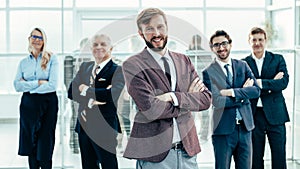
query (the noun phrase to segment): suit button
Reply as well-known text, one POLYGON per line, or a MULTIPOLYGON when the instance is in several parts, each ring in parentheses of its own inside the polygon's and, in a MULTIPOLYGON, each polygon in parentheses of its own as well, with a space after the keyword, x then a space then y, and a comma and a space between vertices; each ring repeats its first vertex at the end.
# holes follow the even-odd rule
POLYGON ((269 90, 268 93, 271 93, 271 90, 269 90))
POLYGON ((241 103, 245 102, 243 101, 245 100, 241 100, 241 103))

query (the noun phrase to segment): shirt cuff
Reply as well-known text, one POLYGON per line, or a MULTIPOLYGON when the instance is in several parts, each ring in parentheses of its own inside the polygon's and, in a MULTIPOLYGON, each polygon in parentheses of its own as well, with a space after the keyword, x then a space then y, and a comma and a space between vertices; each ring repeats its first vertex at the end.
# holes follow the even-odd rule
POLYGON ((176 97, 175 93, 171 92, 170 94, 172 98, 173 102, 174 107, 175 106, 178 106, 179 105, 177 97, 176 97))
POLYGON ((88 107, 91 109, 93 106, 94 99, 90 98, 88 103, 88 107))
POLYGON ((89 87, 85 86, 81 92, 80 95, 82 96, 86 96, 86 93, 89 87))
POLYGON ((235 94, 233 89, 230 89, 232 94, 232 97, 235 97, 235 94))

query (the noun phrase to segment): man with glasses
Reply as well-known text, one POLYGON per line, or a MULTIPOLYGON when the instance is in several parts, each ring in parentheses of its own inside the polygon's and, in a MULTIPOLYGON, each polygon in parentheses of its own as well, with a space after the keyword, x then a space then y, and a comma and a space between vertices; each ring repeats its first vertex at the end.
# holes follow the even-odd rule
POLYGON ((257 27, 253 27, 250 32, 248 40, 253 52, 248 56, 245 59, 257 79, 257 83, 261 89, 261 94, 259 98, 251 99, 252 110, 254 116, 255 126, 252 137, 253 145, 253 169, 264 169, 264 157, 266 137, 267 136, 271 151, 272 169, 286 169, 286 130, 285 123, 289 121, 289 117, 284 97, 282 92, 287 86, 289 81, 289 77, 285 61, 282 55, 277 54, 264 50, 267 42, 266 32, 262 29, 257 27))
POLYGON ((231 159, 233 155, 235 163, 235 169, 251 169, 252 159, 252 149, 251 132, 254 127, 253 118, 249 99, 256 98, 260 95, 260 91, 255 78, 251 70, 245 62, 230 58, 230 52, 232 45, 232 41, 229 35, 224 30, 218 30, 210 37, 210 45, 212 52, 216 54, 216 58, 203 72, 203 81, 204 83, 212 93, 213 101, 213 130, 212 141, 214 149, 215 161, 215 169, 229 169, 231 165, 231 159))

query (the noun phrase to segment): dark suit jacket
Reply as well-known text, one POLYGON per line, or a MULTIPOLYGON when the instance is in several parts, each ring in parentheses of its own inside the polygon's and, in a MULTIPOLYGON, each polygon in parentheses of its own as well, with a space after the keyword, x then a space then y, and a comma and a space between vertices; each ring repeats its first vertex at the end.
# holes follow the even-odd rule
MULTIPOLYGON (((79 113, 86 109, 87 118, 87 122, 83 121, 80 114, 76 126, 76 131, 80 133, 80 123, 85 129, 89 128, 94 130, 98 130, 97 127, 99 118, 103 118, 116 130, 120 131, 120 124, 117 128, 113 123, 110 124, 111 120, 108 118, 117 118, 117 104, 119 96, 124 86, 124 80, 121 67, 120 67, 111 60, 106 64, 96 76, 95 80, 93 80, 92 75, 93 67, 95 62, 94 61, 82 63, 78 72, 73 80, 70 85, 68 92, 68 98, 73 100, 79 103, 78 113, 79 113), (88 102, 90 98, 92 98, 100 102, 106 102, 106 104, 97 106, 93 106, 93 109, 88 108, 88 102), (78 88, 80 84, 92 85, 87 91, 85 96, 81 96, 78 88), (108 85, 112 85, 112 89, 107 89, 108 85)), ((99 126, 100 129, 104 126, 99 126)))
POLYGON ((177 78, 176 90, 174 92, 179 102, 179 106, 174 106, 172 103, 160 101, 155 96, 171 91, 168 80, 162 69, 146 49, 145 48, 142 52, 127 59, 123 64, 123 70, 128 91, 138 107, 138 112, 137 112, 127 147, 124 153, 124 157, 135 159, 139 159, 154 162, 162 161, 167 155, 172 146, 173 130, 173 118, 175 117, 177 122, 184 147, 189 156, 193 156, 200 152, 200 148, 193 117, 190 111, 198 111, 208 109, 211 104, 211 93, 207 90, 202 92, 188 93, 189 86, 194 79, 198 76, 189 58, 182 54, 171 52, 169 53, 175 65, 177 78))
MULTIPOLYGON (((289 121, 289 117, 285 101, 282 92, 287 86, 289 81, 289 77, 288 72, 286 67, 286 63, 282 55, 276 54, 266 51, 261 73, 261 77, 259 75, 255 60, 253 58, 252 54, 248 56, 244 59, 252 70, 254 75, 257 79, 262 79, 262 84, 263 88, 261 90, 261 94, 260 96, 262 101, 263 107, 267 121, 272 125, 281 125, 288 121, 289 121), (283 72, 284 74, 283 79, 274 80, 274 78, 278 72, 283 72)), ((258 98, 254 98, 256 99, 251 99, 253 113, 255 113, 257 104, 258 98)))
POLYGON ((250 131, 254 128, 254 123, 250 103, 249 99, 256 98, 260 95, 260 90, 257 84, 254 76, 251 70, 247 64, 243 61, 232 59, 233 77, 233 86, 231 87, 226 80, 226 76, 219 64, 214 60, 203 72, 203 77, 204 83, 209 89, 212 93, 213 97, 213 124, 214 128, 213 135, 221 135, 230 134, 233 132, 236 125, 236 109, 238 109, 242 117, 247 130, 250 131), (228 88, 233 88, 235 97, 220 96, 220 90, 228 88), (254 85, 250 87, 243 88, 243 85, 248 78, 255 80, 254 85))

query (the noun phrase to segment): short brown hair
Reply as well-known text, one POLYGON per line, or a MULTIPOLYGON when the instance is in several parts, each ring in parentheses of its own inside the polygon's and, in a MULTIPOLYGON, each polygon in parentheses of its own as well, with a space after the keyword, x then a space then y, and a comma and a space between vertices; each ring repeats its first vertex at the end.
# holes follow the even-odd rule
POLYGON ((250 41, 250 35, 259 34, 264 34, 265 39, 267 39, 267 36, 265 30, 261 28, 257 27, 253 27, 250 31, 249 35, 248 36, 250 41))
POLYGON ((209 44, 210 42, 210 47, 212 48, 213 39, 216 37, 223 36, 228 40, 229 44, 233 43, 232 42, 232 40, 228 33, 223 30, 218 30, 211 36, 210 40, 209 44))
POLYGON ((144 24, 148 24, 150 22, 151 18, 157 15, 159 15, 163 16, 164 20, 165 20, 165 24, 167 25, 167 21, 165 13, 161 10, 157 8, 147 8, 143 10, 138 14, 137 19, 137 25, 139 30, 142 31, 141 26, 139 25, 144 24))

